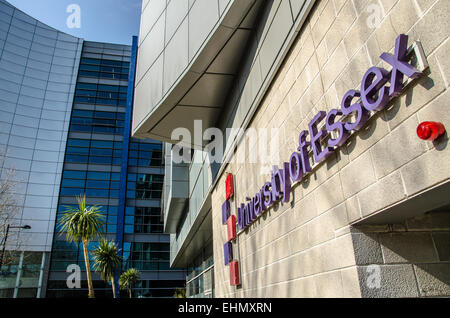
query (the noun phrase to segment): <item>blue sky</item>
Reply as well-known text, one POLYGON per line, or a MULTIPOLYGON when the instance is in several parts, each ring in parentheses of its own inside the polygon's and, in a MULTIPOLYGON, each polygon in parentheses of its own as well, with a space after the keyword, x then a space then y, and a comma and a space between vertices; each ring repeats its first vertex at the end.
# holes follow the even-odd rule
POLYGON ((52 27, 67 33, 84 39, 90 41, 106 42, 131 45, 131 37, 134 35, 139 35, 139 31, 141 4, 142 0, 6 0, 13 5, 31 16, 52 27), (66 21, 73 12, 67 12, 67 7, 72 4, 79 5, 80 11, 81 28, 69 28, 66 21))

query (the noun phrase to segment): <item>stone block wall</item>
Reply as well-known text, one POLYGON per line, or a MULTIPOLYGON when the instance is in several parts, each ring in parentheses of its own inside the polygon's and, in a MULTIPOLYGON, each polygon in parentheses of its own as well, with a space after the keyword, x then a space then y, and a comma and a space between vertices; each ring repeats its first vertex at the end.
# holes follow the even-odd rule
POLYGON ((445 210, 428 213, 421 217, 409 219, 404 224, 389 225, 367 226, 356 227, 352 229, 352 236, 362 297, 429 297, 450 296, 450 211, 445 210))
MULTIPOLYGON (((450 2, 446 0, 321 0, 316 3, 285 59, 278 73, 250 123, 251 128, 275 129, 280 149, 279 153, 268 151, 269 164, 257 163, 229 163, 212 192, 212 201, 216 297, 339 297, 424 296, 448 294, 448 266, 444 252, 439 253, 438 241, 445 241, 447 233, 423 230, 372 232, 358 232, 352 225, 430 188, 448 181, 450 176, 450 154, 447 135, 434 142, 424 142, 417 138, 415 130, 420 121, 438 120, 450 128, 449 95, 450 18, 450 2), (231 209, 236 212, 235 203, 245 203, 245 196, 253 196, 270 177, 267 169, 288 160, 290 155, 298 146, 298 136, 319 110, 338 108, 342 98, 349 89, 358 89, 365 71, 373 65, 382 66, 390 71, 390 66, 382 63, 379 57, 383 52, 393 52, 396 37, 401 33, 409 35, 409 44, 416 40, 421 41, 430 67, 425 76, 418 80, 384 110, 374 115, 362 130, 356 133, 325 162, 315 167, 307 179, 292 188, 290 203, 274 206, 237 238, 242 286, 238 288, 229 285, 229 267, 224 265, 223 246, 227 239, 226 228, 221 222, 221 206, 225 199, 225 173, 233 173, 235 180, 235 197, 231 209), (389 288, 378 293, 365 289, 364 272, 371 263, 380 265, 384 279, 390 282, 389 288), (409 248, 423 247, 424 255, 416 262, 416 255, 402 254, 403 244, 409 248), (410 277, 402 284, 397 280, 404 276, 410 277), (433 273, 442 269, 445 273, 436 277, 433 273)), ((235 152, 251 151, 258 145, 245 135, 235 152)))

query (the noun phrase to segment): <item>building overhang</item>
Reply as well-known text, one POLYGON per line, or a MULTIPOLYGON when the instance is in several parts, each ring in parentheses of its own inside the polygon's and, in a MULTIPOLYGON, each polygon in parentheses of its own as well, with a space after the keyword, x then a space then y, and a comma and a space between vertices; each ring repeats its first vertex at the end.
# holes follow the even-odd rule
MULTIPOLYGON (((208 38, 182 74, 169 90, 155 106, 143 101, 135 102, 135 107, 149 109, 148 114, 139 122, 133 122, 133 137, 140 138, 150 138, 170 143, 179 143, 181 138, 177 136, 172 137, 172 132, 177 128, 184 128, 188 130, 193 138, 195 127, 195 121, 199 120, 202 124, 201 133, 209 127, 214 127, 222 111, 228 95, 234 84, 236 76, 240 68, 240 62, 250 42, 250 38, 256 23, 259 12, 265 1, 257 0, 242 0, 238 1, 230 1, 225 12, 208 38)), ((184 145, 196 148, 204 147, 202 140, 197 146, 192 137, 192 143, 184 145)))
POLYGON ((447 210, 450 206, 450 198, 448 194, 450 193, 450 181, 447 181, 425 190, 413 196, 399 202, 368 217, 354 223, 353 225, 373 225, 396 224, 404 223, 408 219, 422 216, 428 212, 438 210, 447 210))

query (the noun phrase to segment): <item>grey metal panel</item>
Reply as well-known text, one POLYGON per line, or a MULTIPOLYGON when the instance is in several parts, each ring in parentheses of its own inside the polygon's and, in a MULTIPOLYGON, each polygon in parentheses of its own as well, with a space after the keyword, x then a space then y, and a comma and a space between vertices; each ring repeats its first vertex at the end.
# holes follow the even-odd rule
POLYGON ((294 19, 296 19, 301 10, 304 5, 306 1, 307 0, 290 0, 291 10, 292 8, 292 13, 294 17, 294 19))
POLYGON ((233 80, 233 76, 229 75, 219 74, 211 74, 205 73, 195 84, 186 95, 179 103, 181 105, 196 106, 200 106, 221 107, 223 104, 226 96, 231 85, 233 80))
POLYGON ((224 12, 230 1, 231 0, 219 0, 219 13, 221 16, 224 12))
POLYGON ((173 84, 187 67, 189 62, 188 53, 188 19, 185 19, 182 23, 173 37, 168 44, 164 52, 164 71, 163 88, 164 92, 169 91, 173 84))
MULTIPOLYGON (((241 14, 243 13, 247 13, 253 5, 255 2, 255 0, 240 0, 236 1, 233 1, 232 5, 226 15, 223 19, 221 23, 224 26, 235 29, 239 27, 242 21, 245 17, 246 16, 241 14)), ((253 25, 249 27, 253 29, 253 25)))
POLYGON ((290 6, 289 1, 285 0, 281 2, 281 3, 276 13, 269 29, 264 39, 264 43, 261 48, 259 53, 261 64, 261 68, 262 76, 265 78, 275 61, 276 56, 278 55, 284 42, 285 42, 287 36, 293 25, 292 15, 291 14, 290 6))
POLYGON ((80 39, 64 34, 41 23, 9 5, 1 4, 0 9, 0 36, 8 34, 0 48, 0 87, 7 90, 0 98, 9 104, 8 110, 0 106, 0 118, 7 123, 8 132, 1 128, 0 146, 10 146, 12 156, 8 155, 1 169, 15 166, 18 171, 18 175, 27 176, 27 182, 18 184, 17 193, 19 197, 19 221, 31 225, 33 229, 20 233, 21 250, 49 251, 51 247, 62 166, 67 135, 66 130, 72 105, 72 101, 82 42, 80 39), (14 118, 9 117, 14 112, 14 118), (11 20, 10 15, 15 16, 11 20))
POLYGON ((217 0, 196 0, 189 12, 189 59, 191 60, 195 55, 202 45, 208 36, 213 30, 214 26, 218 23, 219 17, 219 11, 218 4, 217 0))
POLYGON ((246 43, 249 41, 252 31, 244 29, 237 29, 229 40, 227 44, 220 52, 214 60, 207 70, 207 72, 213 73, 232 74, 236 74, 239 69, 240 65, 239 61, 236 60, 235 56, 241 56, 247 48, 241 43, 246 43))
POLYGON ((139 83, 146 72, 154 63, 155 61, 162 52, 164 48, 164 40, 165 20, 165 16, 166 15, 162 14, 153 27, 145 39, 141 44, 139 48, 136 79, 137 83, 139 83))
POLYGON ((176 32, 178 32, 178 28, 182 22, 188 14, 189 7, 188 6, 188 2, 185 0, 171 0, 167 6, 166 13, 166 20, 165 39, 166 46, 167 44, 176 32))
POLYGON ((139 38, 139 46, 146 40, 146 38, 153 28, 156 22, 160 17, 163 13, 166 6, 166 0, 153 0, 148 2, 148 4, 143 3, 143 8, 141 20, 141 26, 139 38))

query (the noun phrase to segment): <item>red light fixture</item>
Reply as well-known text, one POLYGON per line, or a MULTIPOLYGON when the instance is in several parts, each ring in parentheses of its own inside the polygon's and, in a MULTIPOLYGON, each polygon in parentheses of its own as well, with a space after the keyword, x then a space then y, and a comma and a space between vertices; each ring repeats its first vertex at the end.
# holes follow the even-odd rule
POLYGON ((226 183, 226 200, 228 200, 232 197, 234 193, 233 184, 233 176, 230 172, 227 176, 226 183))
POLYGON ((238 261, 233 261, 231 262, 230 263, 230 284, 231 286, 235 286, 240 285, 239 269, 239 265, 238 261))
POLYGON ((429 141, 433 141, 445 133, 445 128, 443 124, 438 122, 421 122, 417 128, 417 135, 420 139, 429 141))
POLYGON ((232 240, 236 239, 236 219, 234 215, 232 215, 228 218, 227 223, 227 234, 228 242, 232 241, 232 240))

